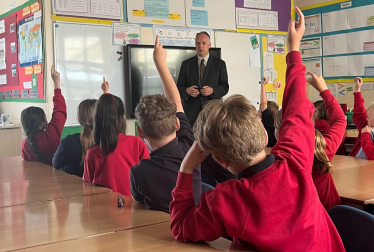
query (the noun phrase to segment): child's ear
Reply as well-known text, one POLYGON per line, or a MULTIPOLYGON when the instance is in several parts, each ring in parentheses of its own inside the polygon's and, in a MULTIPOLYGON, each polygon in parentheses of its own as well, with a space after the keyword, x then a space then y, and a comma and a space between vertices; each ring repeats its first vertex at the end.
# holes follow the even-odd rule
POLYGON ((180 121, 178 117, 176 117, 175 131, 176 130, 177 132, 180 128, 180 121))
POLYGON ((265 146, 266 147, 268 143, 268 134, 265 128, 264 127, 265 137, 266 137, 265 146))
POLYGON ((221 159, 213 155, 212 154, 213 159, 225 169, 227 169, 229 165, 229 163, 221 160, 221 159))
POLYGON ((144 133, 138 125, 137 128, 137 129, 139 137, 144 139, 145 137, 144 133))

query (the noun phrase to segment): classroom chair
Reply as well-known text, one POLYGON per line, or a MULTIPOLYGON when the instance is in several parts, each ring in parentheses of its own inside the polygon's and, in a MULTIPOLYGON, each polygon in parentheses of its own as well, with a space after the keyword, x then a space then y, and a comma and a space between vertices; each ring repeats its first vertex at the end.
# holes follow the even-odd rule
POLYGON ((339 205, 330 209, 328 212, 340 235, 344 245, 347 252, 357 251, 364 252, 368 251, 373 251, 374 245, 374 216, 364 211, 348 206, 343 205, 339 205))

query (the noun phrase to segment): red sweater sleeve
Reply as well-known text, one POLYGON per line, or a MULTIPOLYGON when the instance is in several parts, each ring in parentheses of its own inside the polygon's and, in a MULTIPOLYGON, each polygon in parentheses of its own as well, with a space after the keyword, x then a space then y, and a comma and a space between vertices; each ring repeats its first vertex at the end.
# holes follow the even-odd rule
POLYGON ((67 116, 65 100, 61 93, 61 89, 55 89, 54 92, 53 102, 54 104, 52 116, 52 118, 48 125, 46 132, 46 135, 48 139, 60 139, 61 137, 63 128, 66 121, 67 116))
POLYGON ((331 94, 330 90, 326 90, 320 93, 323 100, 330 119, 330 126, 327 132, 325 132, 324 137, 326 144, 326 153, 330 161, 335 154, 341 143, 344 136, 345 131, 346 127, 346 122, 344 113, 335 97, 331 94))
POLYGON ((361 134, 361 145, 366 156, 368 160, 374 160, 374 143, 372 139, 371 138, 371 134, 367 132, 361 134))
POLYGON ((367 118, 366 109, 364 105, 364 99, 362 96, 361 92, 355 92, 354 95, 354 113, 352 117, 353 121, 360 133, 361 131, 361 129, 365 127, 367 124, 367 118))
POLYGON ((306 69, 302 63, 300 52, 293 51, 288 54, 286 59, 287 63, 286 80, 286 84, 283 97, 282 110, 282 124, 280 130, 278 143, 273 148, 271 152, 276 156, 286 153, 293 157, 299 165, 311 173, 314 151, 314 127, 311 119, 314 111, 314 106, 307 98, 305 73, 306 69))
POLYGON ((238 225, 238 220, 236 216, 240 216, 245 217, 247 212, 246 206, 237 202, 236 197, 232 197, 233 194, 237 195, 244 192, 237 192, 236 188, 234 183, 240 183, 240 181, 232 181, 217 185, 215 189, 202 194, 198 205, 195 206, 192 188, 193 175, 179 172, 178 175, 176 186, 172 192, 173 200, 170 205, 171 225, 171 230, 172 234, 176 239, 184 242, 189 241, 197 242, 198 240, 211 241, 217 239, 225 233, 232 237, 239 237, 243 229, 242 225, 238 225), (231 215, 235 212, 235 216, 231 215))

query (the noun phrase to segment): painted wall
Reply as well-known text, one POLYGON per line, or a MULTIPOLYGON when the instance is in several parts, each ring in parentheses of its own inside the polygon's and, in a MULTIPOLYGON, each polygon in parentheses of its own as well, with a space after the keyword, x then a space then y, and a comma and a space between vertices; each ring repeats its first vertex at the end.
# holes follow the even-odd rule
POLYGON ((329 1, 323 0, 294 0, 294 4, 299 7, 301 8, 304 7, 312 5, 317 4, 328 2, 330 1, 328 0, 329 1))

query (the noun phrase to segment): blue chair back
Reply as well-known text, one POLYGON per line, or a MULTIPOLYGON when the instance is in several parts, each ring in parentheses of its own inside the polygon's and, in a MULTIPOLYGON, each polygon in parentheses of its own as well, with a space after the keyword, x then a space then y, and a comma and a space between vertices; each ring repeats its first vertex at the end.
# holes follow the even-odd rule
POLYGON ((343 205, 339 205, 330 209, 328 212, 339 233, 344 244, 345 248, 347 252, 355 251, 366 252, 370 252, 374 251, 374 216, 364 211, 351 207, 343 205))

